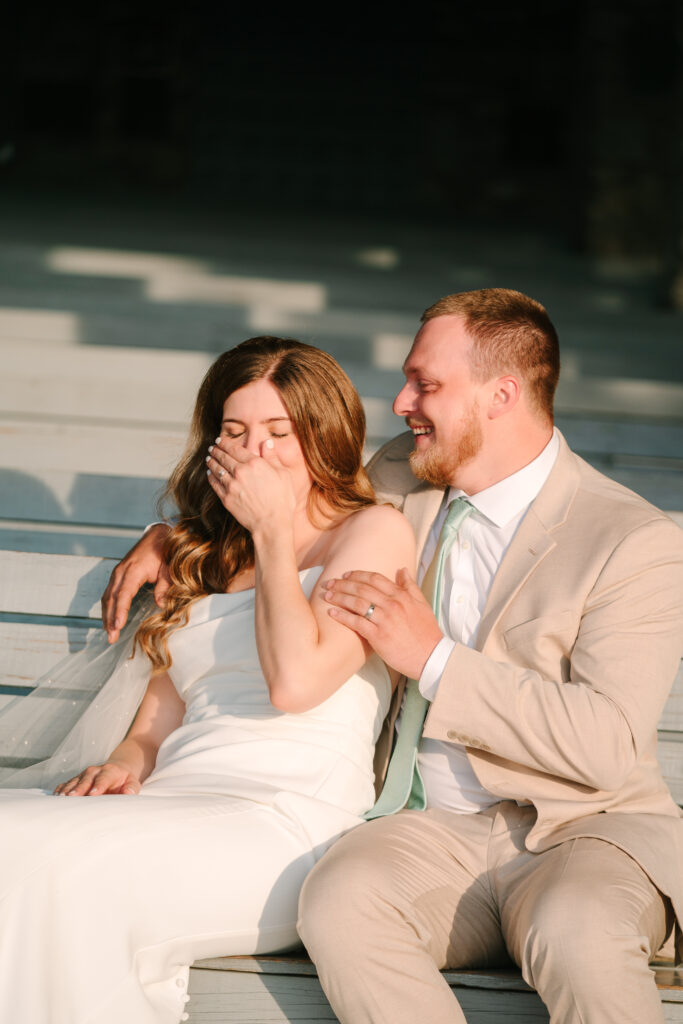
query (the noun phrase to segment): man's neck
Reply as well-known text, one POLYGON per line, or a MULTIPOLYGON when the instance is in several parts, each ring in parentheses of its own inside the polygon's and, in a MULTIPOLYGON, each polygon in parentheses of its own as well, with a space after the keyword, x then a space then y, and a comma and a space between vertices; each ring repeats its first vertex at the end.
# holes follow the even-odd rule
POLYGON ((551 423, 546 429, 535 431, 533 436, 504 439, 496 448, 483 449, 474 459, 460 467, 450 482, 450 486, 461 490, 468 495, 474 495, 513 475, 535 460, 547 446, 553 435, 553 427, 551 423))

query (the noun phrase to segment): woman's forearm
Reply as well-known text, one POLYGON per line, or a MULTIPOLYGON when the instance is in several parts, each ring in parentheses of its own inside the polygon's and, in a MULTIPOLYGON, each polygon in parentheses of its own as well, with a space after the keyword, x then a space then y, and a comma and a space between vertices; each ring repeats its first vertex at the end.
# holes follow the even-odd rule
POLYGON ((124 767, 142 783, 150 775, 154 768, 158 751, 158 745, 142 738, 129 736, 120 743, 112 752, 109 758, 109 763, 115 763, 124 767))
POLYGON ((152 677, 137 714, 125 739, 112 751, 110 761, 125 765, 142 783, 151 773, 155 766, 159 748, 168 735, 181 724, 185 710, 184 703, 178 694, 168 674, 164 673, 152 677))

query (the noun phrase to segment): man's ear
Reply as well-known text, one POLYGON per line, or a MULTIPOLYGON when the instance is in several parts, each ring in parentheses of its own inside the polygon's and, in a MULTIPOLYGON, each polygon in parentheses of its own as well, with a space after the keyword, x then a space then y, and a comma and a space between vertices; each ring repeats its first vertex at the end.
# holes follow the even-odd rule
POLYGON ((521 386, 517 377, 511 375, 507 375, 492 381, 488 407, 488 419, 495 419, 510 412, 515 408, 521 397, 521 386))

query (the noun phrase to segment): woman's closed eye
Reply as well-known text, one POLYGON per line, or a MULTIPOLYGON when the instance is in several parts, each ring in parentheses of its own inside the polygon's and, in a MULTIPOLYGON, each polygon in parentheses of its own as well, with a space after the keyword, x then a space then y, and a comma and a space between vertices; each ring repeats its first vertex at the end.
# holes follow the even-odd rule
MULTIPOLYGON (((245 436, 245 431, 233 431, 223 430, 222 436, 230 440, 235 440, 245 436)), ((292 435, 292 431, 279 432, 270 430, 269 433, 269 437, 276 439, 284 438, 292 435)))

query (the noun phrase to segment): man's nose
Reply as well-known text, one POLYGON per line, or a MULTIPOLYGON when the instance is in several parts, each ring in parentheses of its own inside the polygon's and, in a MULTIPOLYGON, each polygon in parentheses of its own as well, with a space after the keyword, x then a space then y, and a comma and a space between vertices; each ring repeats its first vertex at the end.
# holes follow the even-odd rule
POLYGON ((414 409, 415 405, 413 392, 408 383, 406 383, 396 396, 392 407, 395 415, 402 416, 409 415, 414 409))

